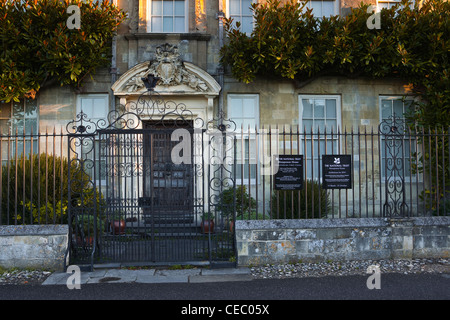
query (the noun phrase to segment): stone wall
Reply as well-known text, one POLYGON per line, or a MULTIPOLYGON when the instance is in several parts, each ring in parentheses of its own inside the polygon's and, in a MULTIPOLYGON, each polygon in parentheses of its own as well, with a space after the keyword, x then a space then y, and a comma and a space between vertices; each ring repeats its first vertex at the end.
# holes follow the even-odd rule
POLYGON ((449 257, 450 253, 450 217, 431 217, 427 218, 395 219, 362 218, 346 219, 327 219, 244 221, 236 221, 236 237, 238 257, 238 264, 242 266, 300 262, 311 262, 361 260, 428 258, 449 257))
POLYGON ((26 268, 35 269, 41 269, 57 271, 63 271, 64 267, 64 260, 68 244, 68 225, 39 225, 9 226, 0 226, 0 267, 7 268, 17 268, 22 269, 26 268))

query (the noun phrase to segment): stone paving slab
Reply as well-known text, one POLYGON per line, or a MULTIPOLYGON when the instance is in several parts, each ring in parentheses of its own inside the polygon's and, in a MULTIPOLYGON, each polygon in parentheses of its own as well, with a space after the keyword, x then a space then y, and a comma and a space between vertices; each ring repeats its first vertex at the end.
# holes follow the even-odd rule
MULTIPOLYGON (((152 269, 141 269, 137 270, 121 269, 101 269, 90 272, 81 272, 81 277, 80 284, 113 283, 194 283, 209 282, 232 281, 250 281, 252 278, 249 268, 237 268, 215 269, 196 268, 194 269, 168 270, 152 269)), ((67 273, 60 272, 51 274, 42 285, 67 285, 67 281, 73 273, 67 273)))

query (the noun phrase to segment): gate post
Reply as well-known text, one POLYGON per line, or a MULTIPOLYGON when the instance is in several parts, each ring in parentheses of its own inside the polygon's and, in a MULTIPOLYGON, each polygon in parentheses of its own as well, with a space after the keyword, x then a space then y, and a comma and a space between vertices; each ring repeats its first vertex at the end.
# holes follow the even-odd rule
POLYGON ((98 241, 98 229, 102 226, 98 217, 98 210, 97 206, 101 196, 97 194, 96 180, 95 151, 95 136, 97 132, 97 124, 87 119, 87 115, 81 111, 73 121, 69 122, 66 128, 68 133, 68 215, 69 237, 69 264, 83 264, 88 270, 93 270, 94 257, 97 251, 98 241))

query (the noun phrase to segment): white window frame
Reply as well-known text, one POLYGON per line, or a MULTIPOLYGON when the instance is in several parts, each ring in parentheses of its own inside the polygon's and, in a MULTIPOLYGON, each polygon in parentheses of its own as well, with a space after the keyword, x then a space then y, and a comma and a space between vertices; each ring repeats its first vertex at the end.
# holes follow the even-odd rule
MULTIPOLYGON (((305 175, 305 179, 321 180, 322 177, 313 173, 317 170, 321 170, 322 161, 321 156, 324 154, 328 154, 341 153, 342 145, 340 142, 340 135, 336 138, 329 137, 329 136, 333 130, 333 137, 340 130, 341 124, 341 96, 337 95, 323 94, 325 95, 298 94, 299 114, 299 129, 303 135, 305 127, 303 124, 303 99, 321 100, 326 99, 334 99, 336 102, 336 119, 335 117, 337 127, 330 128, 326 126, 327 138, 327 143, 332 143, 333 150, 328 150, 327 146, 324 147, 327 148, 326 153, 319 153, 316 147, 316 143, 313 144, 314 150, 313 149, 314 157, 312 160, 310 155, 305 154, 305 137, 302 135, 300 136, 301 140, 299 151, 304 157, 305 166, 307 171, 305 175), (313 171, 311 171, 310 164, 311 159, 314 163, 313 171)), ((320 129, 320 141, 325 140, 325 133, 323 129, 320 129)), ((312 129, 313 135, 317 135, 318 129, 313 125, 312 129)), ((311 139, 307 137, 306 142, 307 143, 306 150, 311 144, 311 139)), ((307 130, 306 134, 311 135, 311 129, 307 130)), ((326 120, 326 107, 324 112, 325 122, 326 120)))
POLYGON ((248 168, 255 168, 255 174, 259 175, 258 168, 260 168, 260 160, 256 152, 255 143, 258 142, 254 129, 259 127, 260 108, 259 103, 259 94, 227 94, 227 116, 230 120, 240 122, 239 120, 248 119, 253 119, 249 117, 244 117, 238 118, 233 116, 231 112, 231 105, 233 100, 238 99, 250 99, 254 100, 254 108, 255 126, 250 127, 250 132, 248 126, 243 126, 239 123, 236 123, 236 136, 235 134, 236 141, 237 157, 237 166, 241 167, 242 159, 242 154, 244 154, 244 177, 238 177, 236 172, 236 184, 243 185, 255 185, 257 180, 256 176, 248 178, 248 168), (249 151, 248 157, 246 155, 248 149, 249 151), (249 145, 249 149, 245 148, 249 145))
MULTIPOLYGON (((187 33, 189 29, 189 0, 184 0, 185 4, 185 9, 184 7, 185 13, 184 17, 185 21, 184 26, 184 30, 181 32, 177 31, 173 31, 169 32, 163 30, 161 31, 156 31, 152 30, 152 4, 153 0, 147 0, 147 8, 146 12, 147 20, 147 32, 152 33, 187 33)), ((162 0, 165 1, 169 1, 167 0, 162 0)), ((174 15, 171 16, 174 17, 174 15)))
MULTIPOLYGON (((0 120, 7 122, 7 132, 2 128, 2 132, 3 136, 0 136, 0 143, 8 141, 10 153, 10 160, 16 156, 15 150, 20 157, 23 153, 23 143, 25 143, 25 155, 29 155, 31 152, 31 143, 33 146, 33 154, 38 154, 39 150, 39 140, 38 136, 40 131, 40 122, 39 104, 37 99, 22 98, 19 102, 11 101, 4 104, 10 107, 8 116, 0 114, 0 120), (36 105, 36 117, 29 117, 26 112, 26 103, 32 99, 36 105), (13 104, 17 103, 21 104, 23 107, 23 118, 19 119, 14 116, 13 104), (23 121, 23 130, 17 130, 17 145, 15 138, 10 138, 4 137, 4 135, 16 137, 16 130, 15 128, 17 124, 13 122, 17 120, 23 121), (36 129, 32 131, 33 136, 30 136, 32 130, 27 130, 26 120, 30 120, 30 119, 35 121, 36 129), (18 146, 22 143, 22 147, 18 146)), ((8 158, 7 156, 4 158, 7 149, 1 148, 2 154, 0 154, 0 165, 2 165, 4 160, 8 158)))
MULTIPOLYGON (((339 15, 340 11, 340 1, 338 0, 331 0, 327 1, 323 0, 311 0, 306 4, 305 8, 312 8, 313 6, 313 2, 317 3, 320 2, 321 4, 321 14, 323 11, 322 6, 323 8, 323 2, 334 2, 333 10, 333 14, 329 16, 325 16, 327 18, 331 17, 330 16, 339 15)), ((315 17, 320 19, 323 18, 323 15, 317 16, 316 14, 315 17)), ((302 0, 298 0, 299 2, 303 2, 302 0)), ((313 13, 314 15, 314 10, 313 13)))
MULTIPOLYGON (((233 16, 234 22, 240 22, 241 24, 241 31, 242 29, 242 17, 246 16, 244 15, 243 15, 242 11, 238 14, 237 15, 235 14, 231 15, 230 10, 230 0, 226 0, 226 9, 227 7, 226 13, 226 17, 229 18, 233 16), (236 16, 239 16, 239 18, 236 18, 236 16)), ((250 35, 254 28, 254 18, 252 13, 252 28, 250 33, 248 32, 245 33, 248 35, 250 35)), ((257 0, 251 0, 251 3, 257 3, 257 0)), ((241 1, 243 0, 239 0, 241 1)))
MULTIPOLYGON (((401 95, 380 95, 379 98, 379 118, 380 124, 384 120, 382 114, 382 101, 385 100, 392 100, 390 101, 399 100, 404 100, 414 102, 415 98, 411 96, 406 97, 401 95)), ((380 157, 381 162, 380 164, 381 176, 383 183, 386 178, 386 170, 384 166, 385 162, 385 155, 383 155, 384 149, 383 137, 380 134, 380 157)), ((411 167, 407 168, 405 164, 403 165, 405 166, 404 170, 408 170, 403 178, 405 182, 419 182, 422 180, 422 176, 420 174, 418 175, 419 179, 415 179, 416 175, 410 173, 411 167)), ((410 155, 406 155, 405 149, 403 152, 404 159, 408 159, 410 155)), ((403 101, 402 111, 405 112, 405 105, 403 101)), ((399 115, 396 114, 397 117, 403 118, 403 114, 399 115)), ((406 138, 403 140, 409 142, 409 139, 406 138)), ((412 145, 415 142, 411 141, 412 145)), ((417 142, 416 144, 415 144, 417 149, 417 142)), ((403 147, 405 145, 403 142, 403 147)), ((390 114, 393 115, 393 113, 390 114)))
MULTIPOLYGON (((395 5, 402 2, 400 1, 402 0, 377 0, 376 3, 378 11, 378 12, 382 10, 384 8, 386 8, 385 4, 387 5, 387 9, 389 9, 393 7, 395 5)), ((411 4, 411 8, 414 8, 415 0, 413 0, 411 4)))

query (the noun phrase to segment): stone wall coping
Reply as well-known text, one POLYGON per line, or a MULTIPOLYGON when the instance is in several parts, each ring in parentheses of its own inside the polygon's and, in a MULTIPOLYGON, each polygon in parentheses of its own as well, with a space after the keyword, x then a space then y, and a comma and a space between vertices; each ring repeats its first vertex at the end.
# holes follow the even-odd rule
POLYGON ((63 235, 68 234, 68 225, 5 225, 1 226, 0 224, 0 236, 23 236, 40 235, 44 236, 45 235, 63 235))
POLYGON ((416 226, 446 225, 450 226, 450 217, 416 217, 412 218, 395 218, 391 219, 387 218, 346 218, 324 219, 290 219, 256 220, 236 220, 236 230, 287 229, 305 229, 328 228, 351 228, 355 227, 359 228, 364 227, 386 227, 393 224, 397 225, 400 223, 411 223, 416 226))

